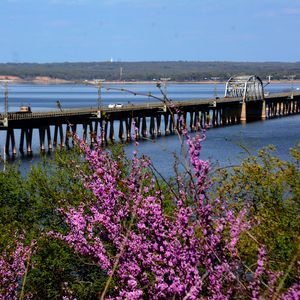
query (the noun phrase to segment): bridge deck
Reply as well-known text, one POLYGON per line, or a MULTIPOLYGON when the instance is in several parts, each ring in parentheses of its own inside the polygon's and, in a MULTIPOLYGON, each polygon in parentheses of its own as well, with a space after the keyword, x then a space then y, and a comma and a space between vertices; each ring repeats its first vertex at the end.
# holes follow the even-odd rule
MULTIPOLYGON (((21 112, 8 112, 8 121, 15 121, 19 120, 21 121, 37 119, 57 118, 82 116, 83 117, 89 117, 96 116, 98 109, 99 108, 93 107, 92 108, 70 109, 48 111, 30 112, 23 113, 21 112)), ((127 104, 119 108, 115 108, 101 107, 101 112, 108 113, 118 113, 122 112, 123 114, 130 113, 137 111, 143 111, 147 110, 158 111, 162 111, 164 108, 164 102, 150 102, 152 103, 140 104, 127 104)), ((184 108, 192 107, 197 106, 206 106, 215 104, 217 105, 240 102, 243 98, 221 98, 215 99, 212 98, 208 99, 198 99, 183 101, 176 101, 172 102, 175 107, 184 108)), ((269 95, 265 97, 265 100, 277 98, 282 98, 291 96, 291 93, 275 93, 269 95)), ((300 96, 300 92, 294 92, 293 95, 296 96, 300 96)), ((4 118, 4 113, 0 114, 0 120, 4 118)))

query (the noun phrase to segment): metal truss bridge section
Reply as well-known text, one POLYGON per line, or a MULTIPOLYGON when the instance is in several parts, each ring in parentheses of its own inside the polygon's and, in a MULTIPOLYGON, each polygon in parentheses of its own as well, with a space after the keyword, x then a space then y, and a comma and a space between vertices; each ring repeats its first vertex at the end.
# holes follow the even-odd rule
POLYGON ((245 103, 245 101, 254 100, 260 100, 264 99, 264 88, 262 80, 257 76, 255 75, 247 75, 243 76, 238 76, 232 77, 227 81, 225 91, 225 98, 242 98, 245 103))

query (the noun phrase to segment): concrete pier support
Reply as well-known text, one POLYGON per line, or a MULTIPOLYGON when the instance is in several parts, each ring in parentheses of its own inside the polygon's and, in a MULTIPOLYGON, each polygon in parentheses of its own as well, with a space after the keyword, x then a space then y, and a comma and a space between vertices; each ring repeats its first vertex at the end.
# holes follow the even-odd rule
POLYGON ((39 132, 40 146, 40 152, 43 153, 45 152, 45 128, 41 127, 43 128, 39 128, 39 132))
POLYGON ((55 125, 54 131, 54 135, 53 146, 56 147, 57 147, 57 143, 58 133, 58 125, 55 125))
POLYGON ((26 131, 26 143, 27 155, 30 156, 32 155, 32 134, 33 130, 32 128, 28 128, 26 131))
POLYGON ((82 138, 85 143, 89 142, 88 141, 88 134, 87 130, 88 132, 87 125, 85 122, 84 124, 82 124, 83 129, 83 133, 82 138))
POLYGON ((205 128, 210 128, 211 126, 211 119, 209 111, 206 111, 204 112, 205 116, 205 128))
POLYGON ((143 117, 142 120, 142 135, 143 137, 147 137, 148 135, 148 131, 147 126, 146 117, 143 117))
POLYGON ((9 156, 9 152, 10 148, 9 146, 11 143, 12 157, 16 157, 17 152, 16 149, 15 139, 14 134, 14 130, 11 128, 10 127, 7 131, 6 137, 5 152, 7 156, 9 156))
POLYGON ((109 137, 111 142, 114 142, 115 141, 114 130, 114 121, 112 118, 110 121, 110 130, 109 137))
POLYGON ((156 117, 157 129, 157 136, 161 136, 161 115, 159 115, 156 117))
POLYGON ((131 131, 132 121, 132 117, 128 117, 130 118, 126 118, 125 121, 126 133, 127 141, 130 141, 131 139, 131 131))
POLYGON ((212 127, 217 127, 217 114, 215 109, 212 109, 212 127))
POLYGON ((47 132, 48 149, 49 152, 53 151, 52 150, 52 144, 51 133, 50 126, 47 126, 46 130, 47 132))
POLYGON ((124 141, 125 137, 124 132, 123 121, 124 120, 120 119, 119 126, 119 132, 118 136, 121 141, 124 141))
POLYGON ((25 130, 26 129, 22 128, 20 134, 20 139, 19 150, 22 155, 24 152, 24 142, 25 134, 25 130))
POLYGON ((96 141, 97 135, 92 122, 89 122, 88 127, 89 125, 89 130, 90 142, 90 146, 93 147, 93 146, 96 141))
POLYGON ((71 134, 72 136, 69 124, 67 124, 66 129, 65 140, 65 144, 68 150, 70 148, 69 141, 70 136, 71 138, 71 134))
POLYGON ((266 120, 266 104, 265 100, 262 100, 262 105, 261 118, 262 120, 266 120))
POLYGON ((155 123, 153 114, 150 118, 150 135, 153 139, 154 138, 156 134, 155 123))
POLYGON ((247 116, 246 112, 247 114, 246 107, 246 103, 244 100, 242 104, 241 103, 241 107, 240 122, 243 124, 245 124, 247 120, 247 116))
POLYGON ((170 114, 166 113, 164 115, 165 131, 165 135, 169 135, 169 125, 170 127, 169 122, 169 118, 170 120, 169 115, 170 114))
POLYGON ((199 111, 195 111, 194 114, 193 130, 194 131, 198 130, 200 125, 199 115, 199 111))
POLYGON ((108 131, 108 121, 106 120, 103 121, 104 123, 101 135, 101 139, 103 144, 107 143, 108 131))
POLYGON ((134 126, 135 138, 136 140, 140 139, 140 122, 141 118, 139 117, 135 117, 134 120, 134 126))
POLYGON ((193 120, 194 120, 194 112, 192 111, 189 112, 190 118, 190 122, 189 127, 191 132, 195 131, 195 128, 193 120))
POLYGON ((170 134, 174 134, 174 115, 170 115, 169 118, 169 132, 170 134))
POLYGON ((63 149, 64 147, 64 136, 63 129, 63 125, 61 125, 63 124, 59 125, 59 129, 60 141, 60 148, 63 149))

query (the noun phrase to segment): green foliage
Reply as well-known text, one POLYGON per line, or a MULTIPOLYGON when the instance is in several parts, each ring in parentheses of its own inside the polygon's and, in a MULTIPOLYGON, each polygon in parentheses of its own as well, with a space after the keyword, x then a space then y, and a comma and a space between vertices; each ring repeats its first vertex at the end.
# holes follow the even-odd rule
MULTIPOLYGON (((30 195, 29 191, 27 188, 27 183, 22 176, 17 165, 7 165, 5 172, 0 172, 0 222, 1 226, 0 239, 0 251, 2 251, 5 246, 11 242, 11 238, 15 232, 19 231, 20 232, 25 230, 30 233, 37 230, 36 218, 35 213, 36 207, 35 202, 30 195)), ((28 234, 28 238, 33 237, 28 234)))
MULTIPOLYGON (((84 199, 88 202, 93 200, 93 194, 85 189, 82 183, 78 178, 78 164, 84 170, 85 174, 89 174, 88 166, 81 156, 76 146, 72 151, 58 151, 53 159, 43 161, 28 172, 26 176, 22 176, 17 165, 8 165, 5 172, 0 172, 0 224, 2 229, 0 233, 0 251, 10 242, 15 231, 25 231, 28 240, 33 238, 37 239, 37 250, 32 256, 32 261, 34 268, 30 270, 26 283, 26 290, 34 294, 35 299, 61 299, 64 282, 68 282, 70 288, 76 295, 78 299, 94 299, 98 297, 105 283, 107 277, 99 268, 86 258, 77 255, 60 241, 48 238, 44 233, 49 230, 62 231, 66 229, 57 208, 71 204, 75 206, 84 199)), ((287 286, 295 280, 297 271, 295 263, 299 259, 300 205, 300 143, 291 151, 292 161, 283 161, 273 155, 273 147, 261 150, 257 156, 252 156, 243 161, 239 167, 218 170, 213 179, 212 198, 218 196, 225 204, 231 206, 238 211, 242 207, 249 205, 249 219, 253 224, 252 228, 243 238, 240 245, 240 252, 243 259, 251 269, 257 260, 257 243, 265 244, 270 261, 270 267, 275 270, 287 270, 285 285, 287 286)), ((168 181, 162 180, 156 173, 156 180, 154 184, 162 190, 165 199, 164 206, 164 212, 171 217, 174 204, 172 200, 180 188, 175 178, 168 181)), ((123 147, 118 144, 109 147, 112 156, 122 169, 120 176, 127 176, 130 166, 130 161, 126 158, 123 147)))
POLYGON ((272 62, 212 62, 190 61, 164 61, 160 62, 89 62, 85 63, 81 62, 73 63, 49 63, 45 64, 27 63, 12 63, 0 64, 0 74, 18 76, 25 79, 30 79, 39 76, 47 76, 53 78, 59 78, 67 80, 79 80, 99 78, 104 78, 107 80, 120 80, 120 68, 122 67, 125 71, 121 80, 135 81, 136 80, 144 80, 151 81, 155 79, 157 80, 162 77, 170 77, 174 80, 181 81, 185 81, 210 80, 213 76, 220 77, 220 80, 227 80, 234 75, 255 74, 259 75, 261 78, 265 78, 269 75, 273 75, 273 79, 282 79, 291 74, 295 74, 299 79, 300 73, 300 63, 272 62))
POLYGON ((106 279, 105 275, 100 268, 87 259, 77 255, 68 247, 63 242, 52 239, 42 239, 39 243, 37 252, 34 257, 34 263, 36 267, 31 270, 30 275, 28 279, 27 290, 34 294, 36 299, 61 299, 64 283, 68 283, 69 288, 76 294, 78 299, 96 299, 99 292, 103 289, 106 279))
POLYGON ((70 204, 75 205, 84 199, 91 202, 92 194, 85 189, 82 183, 78 178, 78 172, 76 166, 80 164, 88 175, 88 169, 85 168, 85 164, 76 148, 68 152, 62 151, 56 153, 53 159, 43 161, 28 172, 26 176, 22 176, 17 166, 8 166, 5 172, 0 172, 0 222, 1 226, 0 239, 0 250, 10 243, 16 230, 20 232, 25 231, 27 240, 33 238, 37 240, 37 250, 32 256, 31 260, 34 267, 29 273, 26 283, 26 291, 32 293, 36 299, 61 299, 64 282, 68 282, 70 287, 80 299, 95 299, 106 278, 99 268, 88 261, 75 256, 70 248, 66 247, 59 241, 46 237, 45 232, 51 230, 65 229, 60 215, 56 208, 70 204))
POLYGON ((249 206, 249 219, 252 223, 252 229, 244 236, 240 246, 242 256, 247 262, 249 266, 255 263, 257 256, 257 243, 265 244, 270 263, 270 267, 274 270, 287 270, 291 269, 288 275, 290 280, 296 279, 297 266, 296 261, 300 259, 299 243, 300 221, 300 171, 299 173, 300 143, 295 148, 291 150, 292 157, 292 161, 283 161, 271 154, 275 147, 269 147, 259 151, 258 156, 251 156, 244 160, 239 167, 235 167, 228 171, 228 169, 223 169, 218 172, 213 180, 215 185, 216 193, 226 204, 231 206, 238 210, 242 207, 249 206))

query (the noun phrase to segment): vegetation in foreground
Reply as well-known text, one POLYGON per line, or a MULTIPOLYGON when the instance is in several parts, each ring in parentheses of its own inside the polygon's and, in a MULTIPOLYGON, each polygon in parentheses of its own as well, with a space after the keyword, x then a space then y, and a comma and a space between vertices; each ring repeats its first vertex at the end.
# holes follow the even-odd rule
POLYGON ((27 297, 35 299, 126 299, 298 299, 300 291, 299 280, 299 242, 300 144, 291 151, 292 159, 287 162, 274 157, 270 149, 264 149, 255 157, 248 157, 240 166, 229 169, 221 169, 210 174, 209 164, 199 159, 202 136, 187 138, 189 159, 186 174, 177 174, 171 181, 161 180, 153 173, 148 160, 134 153, 131 160, 126 158, 121 148, 103 149, 95 144, 93 151, 80 141, 80 147, 70 153, 60 152, 52 163, 44 162, 30 171, 25 179, 20 173, 19 168, 12 166, 0 173, 0 217, 1 224, 0 243, 0 291, 1 299, 23 299, 27 297))

